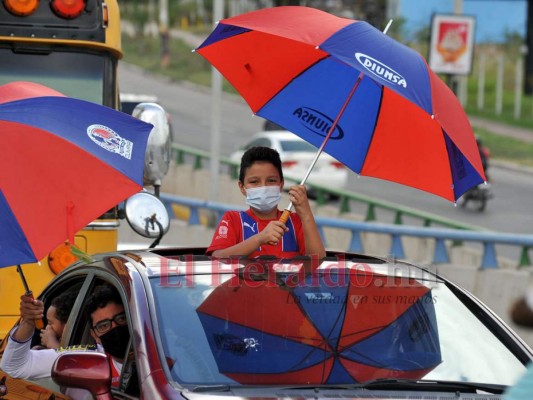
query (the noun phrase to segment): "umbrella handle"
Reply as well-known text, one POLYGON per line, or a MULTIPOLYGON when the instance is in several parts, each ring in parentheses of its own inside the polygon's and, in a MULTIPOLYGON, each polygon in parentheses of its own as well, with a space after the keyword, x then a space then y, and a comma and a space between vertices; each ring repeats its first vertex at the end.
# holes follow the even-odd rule
POLYGON ((291 210, 289 209, 285 209, 279 219, 279 221, 285 224, 286 224, 288 220, 291 213, 291 210))
MULTIPOLYGON (((39 318, 41 319, 36 319, 34 320, 35 328, 39 330, 42 330, 44 327, 44 323, 43 319, 39 318)), ((33 292, 31 291, 27 291, 26 293, 25 291, 25 296, 27 296, 34 300, 33 292)))
MULTIPOLYGON (((286 224, 288 220, 291 213, 292 203, 291 203, 289 207, 283 211, 282 215, 280 216, 279 221, 283 223, 284 224, 286 224)), ((275 245, 275 243, 271 241, 267 243, 270 245, 275 245)))
MULTIPOLYGON (((23 284, 26 291, 24 295, 31 298, 33 300, 35 299, 33 295, 33 292, 30 290, 24 275, 22 268, 21 264, 17 265, 17 270, 21 278, 23 284)), ((40 330, 44 328, 44 323, 43 319, 35 319, 34 321, 36 329, 40 330)))

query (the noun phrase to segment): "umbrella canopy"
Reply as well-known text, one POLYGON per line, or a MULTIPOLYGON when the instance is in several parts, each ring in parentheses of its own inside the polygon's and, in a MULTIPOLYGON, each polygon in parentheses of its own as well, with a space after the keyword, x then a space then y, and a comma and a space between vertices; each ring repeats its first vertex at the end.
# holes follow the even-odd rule
POLYGON ((466 115, 454 94, 431 70, 420 54, 389 37, 365 22, 341 18, 309 7, 287 6, 259 10, 222 20, 197 51, 220 71, 244 98, 255 114, 277 123, 318 147, 329 137, 323 149, 357 173, 392 181, 435 194, 453 202, 470 188, 485 180, 473 132, 466 115))
POLYGON ((38 84, 26 82, 15 82, 0 86, 0 168, 0 267, 38 261, 57 246, 68 239, 72 240, 76 232, 126 198, 142 189, 145 151, 152 125, 110 108, 85 101, 66 97, 51 89, 38 84))
POLYGON ((391 377, 417 379, 424 376, 442 361, 434 307, 430 289, 415 280, 391 277, 363 271, 323 271, 317 270, 294 285, 286 285, 291 279, 290 275, 278 276, 276 281, 259 281, 253 274, 238 274, 215 289, 196 310, 220 372, 240 383, 251 384, 292 384, 351 383, 391 377))

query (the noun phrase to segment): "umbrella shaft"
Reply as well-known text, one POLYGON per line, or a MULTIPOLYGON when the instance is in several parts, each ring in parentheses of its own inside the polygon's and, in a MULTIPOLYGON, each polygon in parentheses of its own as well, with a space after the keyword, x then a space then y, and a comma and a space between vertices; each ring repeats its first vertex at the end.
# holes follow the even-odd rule
MULTIPOLYGON (((360 72, 356 81, 343 105, 336 118, 329 130, 327 135, 323 141, 314 158, 302 180, 300 184, 304 185, 306 182, 320 155, 324 149, 326 144, 337 126, 340 119, 364 76, 363 72, 360 72)), ((292 201, 286 208, 280 219, 283 223, 286 223, 293 207, 292 201)), ((383 32, 385 35, 392 24, 392 19, 390 19, 388 23, 383 32)))
MULTIPOLYGON (((326 144, 334 131, 339 121, 352 97, 360 83, 364 75, 363 73, 360 73, 356 81, 343 105, 332 125, 329 130, 326 136, 304 176, 300 184, 301 185, 305 184, 317 161, 324 149, 326 144)), ((291 201, 285 210, 288 211, 287 217, 284 221, 282 216, 280 220, 285 223, 293 207, 292 201, 291 201)))
MULTIPOLYGON (((364 75, 363 73, 360 73, 356 81, 344 103, 341 109, 337 115, 326 136, 316 154, 300 184, 304 185, 308 178, 318 159, 320 155, 323 151, 327 142, 336 128, 337 125, 352 97, 359 85, 364 75)), ((287 209, 291 210, 292 206, 292 202, 287 209)))
POLYGON ((32 291, 30 290, 24 275, 21 265, 17 265, 17 270, 20 276, 27 295, 31 295, 32 293, 32 291))

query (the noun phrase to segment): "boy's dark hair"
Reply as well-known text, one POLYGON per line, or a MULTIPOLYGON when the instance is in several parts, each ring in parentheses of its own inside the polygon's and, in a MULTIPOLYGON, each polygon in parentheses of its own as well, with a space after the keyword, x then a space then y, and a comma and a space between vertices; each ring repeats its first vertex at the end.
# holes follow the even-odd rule
POLYGON ((56 313, 56 317, 60 322, 65 323, 67 322, 68 318, 73 307, 75 301, 77 297, 77 292, 65 292, 55 297, 51 302, 51 306, 55 307, 56 313))
POLYGON ((281 162, 279 154, 277 151, 268 147, 260 146, 256 146, 250 148, 246 150, 241 159, 239 178, 240 182, 244 183, 244 179, 246 170, 251 167, 254 163, 259 161, 266 162, 270 163, 275 166, 279 173, 281 181, 283 179, 283 175, 281 162))
POLYGON ((103 284, 98 286, 90 296, 85 306, 85 310, 88 317, 90 318, 91 314, 97 310, 97 309, 105 307, 108 303, 114 303, 118 305, 123 305, 123 303, 119 293, 113 285, 107 284, 103 284))

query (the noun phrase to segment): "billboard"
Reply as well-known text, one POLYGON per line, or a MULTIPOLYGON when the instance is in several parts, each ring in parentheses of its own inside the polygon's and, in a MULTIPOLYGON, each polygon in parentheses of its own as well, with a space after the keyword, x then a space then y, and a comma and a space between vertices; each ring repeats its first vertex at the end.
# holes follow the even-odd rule
POLYGON ((474 40, 475 18, 471 16, 459 15, 434 14, 432 19, 430 44, 429 51, 429 65, 432 70, 437 73, 443 73, 457 75, 466 75, 471 74, 474 45, 474 40))

